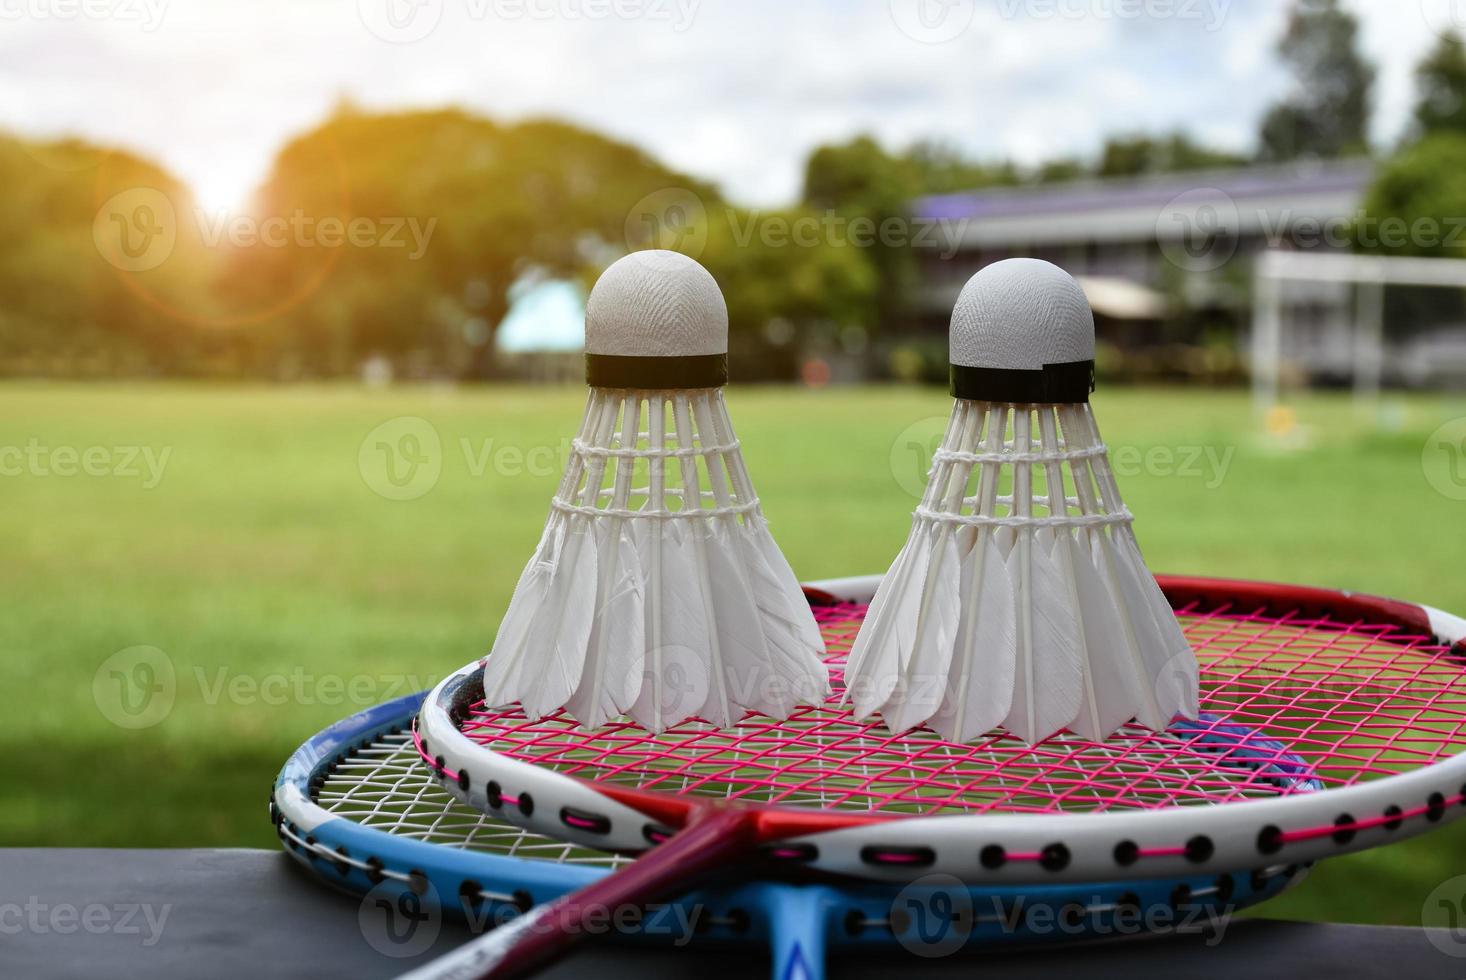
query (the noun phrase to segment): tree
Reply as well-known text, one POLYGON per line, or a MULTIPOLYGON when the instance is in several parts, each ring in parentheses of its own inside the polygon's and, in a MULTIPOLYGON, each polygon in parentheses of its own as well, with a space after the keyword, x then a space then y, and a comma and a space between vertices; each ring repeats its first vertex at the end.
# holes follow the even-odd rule
POLYGON ((1077 158, 1061 158, 1044 163, 1040 166, 1034 178, 1039 184, 1058 183, 1064 183, 1080 179, 1089 175, 1089 167, 1081 160, 1077 158))
POLYGON ((1466 46, 1459 35, 1448 32, 1416 71, 1419 99, 1414 114, 1419 135, 1447 132, 1466 133, 1466 46))
POLYGON ((910 147, 903 156, 903 161, 919 194, 943 194, 997 186, 1012 186, 1022 182, 1017 169, 1011 162, 1004 161, 991 165, 971 160, 951 145, 935 141, 921 141, 910 147))
POLYGON ((1137 176, 1147 174, 1179 172, 1216 167, 1236 166, 1245 162, 1244 158, 1233 154, 1208 148, 1197 143, 1186 133, 1179 131, 1158 138, 1142 134, 1114 137, 1107 140, 1101 153, 1097 171, 1100 177, 1137 176))
POLYGON ((1354 16, 1341 9, 1337 0, 1297 0, 1278 50, 1294 78, 1294 92, 1268 112, 1261 125, 1259 158, 1269 161, 1284 161, 1310 155, 1329 159, 1367 151, 1370 96, 1377 71, 1358 52, 1358 23, 1354 16))
POLYGON ((1466 258, 1466 230, 1459 216, 1466 215, 1466 133, 1445 132, 1427 137, 1409 147, 1381 167, 1365 197, 1362 218, 1354 231, 1358 250, 1385 254, 1466 258))
POLYGON ((1133 176, 1151 172, 1155 166, 1156 148, 1154 140, 1144 135, 1126 137, 1112 137, 1106 141, 1102 150, 1098 170, 1099 176, 1106 177, 1133 176))
POLYGON ((211 338, 201 337, 190 321, 213 314, 207 291, 208 272, 189 193, 180 181, 154 164, 127 153, 74 140, 38 142, 0 136, 0 184, 7 188, 0 203, 0 360, 0 372, 34 374, 103 374, 182 373, 197 370, 211 338))
POLYGON ((561 122, 535 119, 510 127, 458 110, 370 115, 345 106, 323 125, 286 145, 254 205, 260 215, 277 216, 303 212, 316 221, 366 219, 373 234, 404 225, 426 238, 426 248, 416 254, 408 246, 323 248, 308 240, 292 240, 285 248, 238 248, 221 285, 239 309, 269 309, 289 297, 299 297, 268 324, 283 345, 298 352, 305 372, 333 374, 351 370, 368 353, 423 360, 474 379, 493 376, 493 330, 507 312, 509 287, 530 267, 561 277, 576 276, 600 256, 647 245, 629 219, 649 195, 673 190, 713 208, 721 202, 714 188, 666 168, 639 149, 561 122), (489 325, 490 331, 465 329, 469 322, 489 325))
MULTIPOLYGON (((910 203, 924 191, 909 160, 888 153, 870 136, 860 136, 845 144, 818 147, 806 162, 803 197, 804 208, 834 214, 847 223, 860 220, 880 228, 890 222, 909 222, 910 203)), ((883 331, 895 330, 908 309, 916 281, 915 257, 910 247, 883 240, 864 247, 878 283, 872 325, 883 331)))
POLYGON ((798 207, 767 212, 724 207, 709 216, 704 244, 697 256, 721 285, 729 312, 730 356, 736 376, 748 380, 788 379, 797 376, 800 344, 788 343, 793 337, 771 337, 773 324, 785 322, 802 341, 829 339, 844 328, 871 329, 877 316, 880 280, 871 249, 852 244, 842 230, 836 235, 823 229, 845 227, 825 221, 829 213, 798 207))

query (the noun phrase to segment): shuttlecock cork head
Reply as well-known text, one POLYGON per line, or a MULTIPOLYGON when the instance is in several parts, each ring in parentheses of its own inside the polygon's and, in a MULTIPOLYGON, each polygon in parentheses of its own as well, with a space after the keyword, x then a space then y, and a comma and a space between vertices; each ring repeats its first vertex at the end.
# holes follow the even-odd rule
POLYGON ((594 387, 649 389, 705 388, 727 383, 728 315, 723 295, 712 275, 695 260, 675 252, 648 249, 625 256, 604 270, 591 292, 586 309, 587 382, 594 387))
POLYGON ((1009 259, 989 265, 973 276, 960 292, 950 323, 950 355, 953 396, 963 399, 1021 404, 1059 404, 1086 402, 1093 387, 1095 337, 1094 316, 1081 286, 1068 274, 1051 263, 1033 259, 1009 259))

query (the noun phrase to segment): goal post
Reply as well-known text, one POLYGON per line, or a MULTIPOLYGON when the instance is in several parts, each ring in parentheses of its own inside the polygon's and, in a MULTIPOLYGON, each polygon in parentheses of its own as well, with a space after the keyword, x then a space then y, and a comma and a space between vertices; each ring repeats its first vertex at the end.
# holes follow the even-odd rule
POLYGON ((1284 319, 1287 283, 1335 284, 1352 288, 1354 297, 1351 354, 1354 394, 1359 403, 1368 403, 1379 395, 1384 365, 1384 290, 1387 285, 1400 285, 1466 289, 1466 259, 1360 255, 1335 252, 1309 252, 1269 249, 1255 257, 1250 361, 1254 409, 1263 416, 1278 402, 1282 374, 1284 319))

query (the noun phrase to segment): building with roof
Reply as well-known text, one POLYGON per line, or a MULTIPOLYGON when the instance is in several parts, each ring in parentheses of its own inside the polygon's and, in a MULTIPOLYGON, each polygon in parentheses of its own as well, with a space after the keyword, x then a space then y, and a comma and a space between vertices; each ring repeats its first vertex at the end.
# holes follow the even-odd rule
MULTIPOLYGON (((933 331, 943 329, 957 293, 973 272, 994 261, 1018 255, 1050 260, 1077 277, 1096 309, 1101 337, 1136 339, 1138 325, 1195 321, 1198 312, 1245 333, 1249 321, 1251 272, 1257 255, 1266 249, 1348 250, 1347 234, 1374 171, 1370 160, 1351 160, 1213 170, 1013 188, 997 188, 925 197, 913 202, 914 223, 934 228, 937 246, 918 250, 922 283, 916 298, 915 320, 933 331)), ((1338 288, 1318 287, 1312 296, 1293 296, 1305 318, 1334 319, 1341 301, 1338 288)))
POLYGON ((583 377, 584 322, 586 297, 579 283, 545 277, 537 271, 522 276, 509 289, 509 309, 493 334, 500 362, 511 374, 536 381, 573 381, 583 377))

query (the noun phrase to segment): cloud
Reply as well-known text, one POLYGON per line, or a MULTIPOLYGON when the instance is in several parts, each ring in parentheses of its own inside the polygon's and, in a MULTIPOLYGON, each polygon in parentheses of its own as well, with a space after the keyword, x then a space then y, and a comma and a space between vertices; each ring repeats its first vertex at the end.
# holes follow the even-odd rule
MULTIPOLYGON (((1284 17, 1277 2, 1209 0, 1221 24, 1194 17, 1120 17, 1127 0, 718 0, 192 0, 168 5, 154 30, 124 18, 61 21, 43 16, 43 0, 22 0, 0 36, 0 125, 39 135, 70 131, 153 155, 218 202, 242 195, 262 177, 281 142, 318 122, 342 96, 381 110, 459 104, 503 119, 552 113, 634 142, 675 166, 718 181, 733 197, 756 204, 782 203, 797 193, 807 152, 820 143, 870 131, 893 145, 935 137, 987 158, 1012 157, 1029 164, 1056 155, 1093 154, 1107 133, 1182 127, 1245 150, 1263 110, 1286 86, 1271 54, 1284 17), (907 2, 969 18, 955 38, 925 44, 898 25, 907 2), (435 14, 437 22, 414 44, 382 36, 392 25, 372 3, 408 16, 435 14)), ((1432 37, 1424 19, 1353 0, 1364 22, 1366 48, 1382 68, 1377 134, 1392 139, 1410 103, 1412 66, 1432 37)), ((166 0, 111 0, 117 9, 166 0)))

